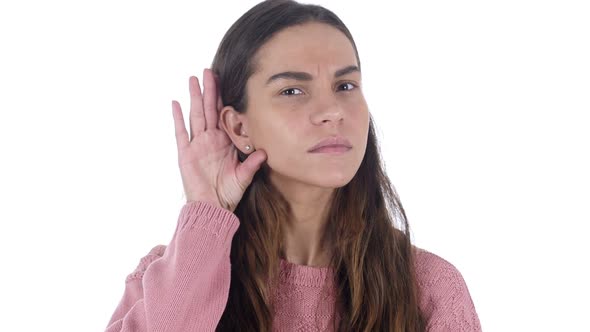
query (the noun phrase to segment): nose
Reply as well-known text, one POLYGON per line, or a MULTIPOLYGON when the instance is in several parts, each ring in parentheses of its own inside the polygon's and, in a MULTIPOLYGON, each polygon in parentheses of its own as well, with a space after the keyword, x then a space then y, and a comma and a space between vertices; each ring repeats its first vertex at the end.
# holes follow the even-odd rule
POLYGON ((319 124, 323 123, 327 121, 334 123, 341 121, 343 118, 344 113, 341 103, 333 93, 326 93, 321 96, 319 96, 317 101, 316 108, 312 115, 312 122, 315 124, 319 124))

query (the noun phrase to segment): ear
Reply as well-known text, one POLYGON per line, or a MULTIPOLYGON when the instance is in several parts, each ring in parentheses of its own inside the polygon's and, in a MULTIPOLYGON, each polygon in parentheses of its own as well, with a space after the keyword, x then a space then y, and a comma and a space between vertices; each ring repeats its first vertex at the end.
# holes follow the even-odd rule
POLYGON ((245 114, 242 114, 236 111, 233 106, 224 106, 219 113, 219 123, 220 129, 224 130, 238 150, 245 154, 249 154, 254 149, 246 150, 246 145, 253 146, 247 133, 247 118, 245 114))

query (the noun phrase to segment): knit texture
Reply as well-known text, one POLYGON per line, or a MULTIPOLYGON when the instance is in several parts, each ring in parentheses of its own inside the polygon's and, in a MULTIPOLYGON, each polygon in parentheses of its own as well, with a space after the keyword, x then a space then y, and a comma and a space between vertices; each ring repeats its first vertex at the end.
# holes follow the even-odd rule
MULTIPOLYGON (((188 202, 181 210, 173 237, 168 245, 156 245, 141 259, 135 270, 126 277, 124 293, 106 328, 105 332, 153 332, 214 331, 223 313, 228 300, 230 281, 230 252, 232 239, 239 226, 239 220, 234 213, 205 202, 188 202)), ((335 287, 332 281, 334 272, 331 267, 313 267, 295 264, 281 259, 279 281, 275 301, 274 331, 332 331, 331 321, 334 314, 337 323, 340 318, 339 313, 333 311, 335 299, 335 287)), ((472 332, 481 331, 480 322, 466 284, 460 272, 449 261, 416 246, 415 266, 421 295, 419 302, 420 309, 427 320, 427 332, 472 332)))

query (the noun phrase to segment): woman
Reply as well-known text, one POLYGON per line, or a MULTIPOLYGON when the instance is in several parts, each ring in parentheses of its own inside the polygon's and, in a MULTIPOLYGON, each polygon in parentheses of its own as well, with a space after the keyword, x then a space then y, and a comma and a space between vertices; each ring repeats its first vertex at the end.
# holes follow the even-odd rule
POLYGON ((155 246, 127 278, 125 292, 107 327, 110 331, 480 331, 480 324, 465 282, 457 269, 444 259, 412 245, 405 213, 397 195, 386 175, 380 157, 372 119, 361 89, 361 64, 352 35, 335 14, 320 6, 300 4, 289 0, 271 1, 259 3, 236 21, 223 38, 214 58, 211 70, 205 70, 203 96, 196 77, 189 78, 191 101, 189 138, 179 103, 172 102, 181 174, 187 202, 180 212, 177 229, 169 245, 155 246))

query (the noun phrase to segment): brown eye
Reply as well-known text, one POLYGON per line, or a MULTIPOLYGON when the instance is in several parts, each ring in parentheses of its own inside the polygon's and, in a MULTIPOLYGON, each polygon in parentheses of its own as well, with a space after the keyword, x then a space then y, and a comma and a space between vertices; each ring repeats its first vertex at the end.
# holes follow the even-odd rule
POLYGON ((355 84, 348 82, 347 83, 341 84, 340 87, 350 85, 348 86, 352 86, 352 88, 350 88, 350 87, 344 90, 344 91, 348 91, 353 90, 357 87, 355 84))
MULTIPOLYGON (((290 88, 285 90, 284 90, 279 94, 290 97, 288 96, 293 96, 300 95, 291 92, 297 90, 301 91, 300 89, 294 88, 290 88)), ((301 92, 300 94, 302 94, 301 92)))

